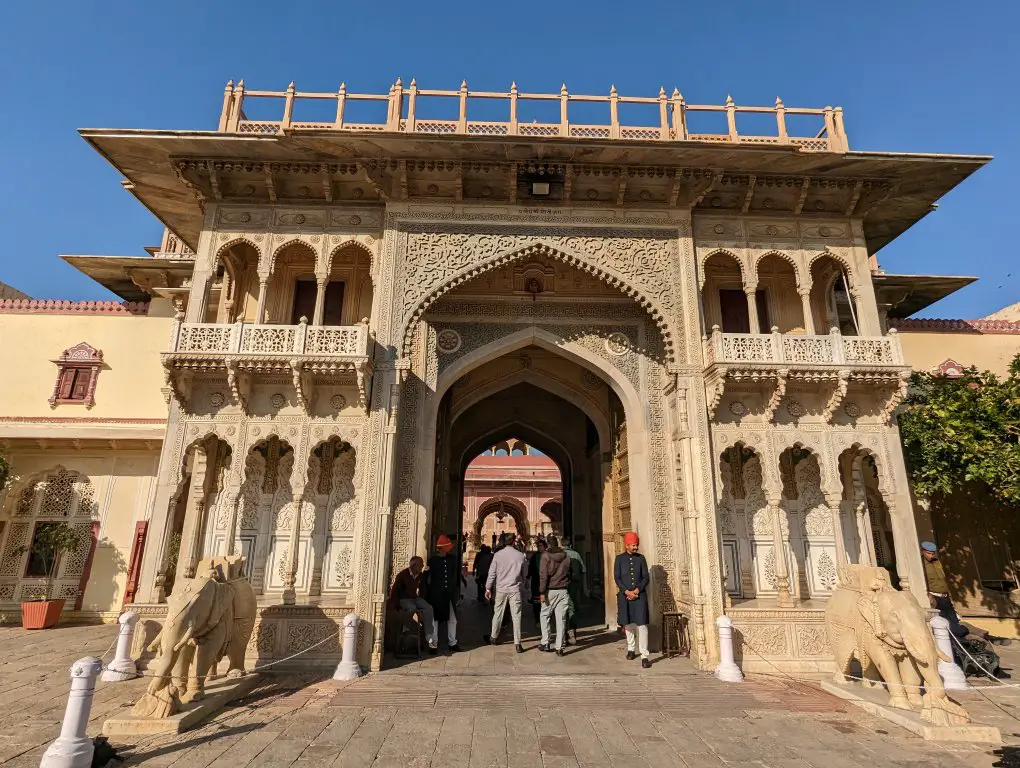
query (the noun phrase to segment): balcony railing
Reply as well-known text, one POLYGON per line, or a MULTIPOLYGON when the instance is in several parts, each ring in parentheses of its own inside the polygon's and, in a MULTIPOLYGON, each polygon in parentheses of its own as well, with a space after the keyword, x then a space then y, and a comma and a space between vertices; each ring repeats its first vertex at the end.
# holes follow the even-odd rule
POLYGON ((376 132, 481 136, 520 136, 524 137, 620 140, 722 142, 761 145, 791 145, 806 151, 846 151, 848 147, 841 107, 804 108, 786 107, 778 97, 774 106, 739 106, 728 96, 724 104, 708 105, 688 104, 676 88, 670 96, 661 88, 657 97, 620 96, 614 86, 606 96, 569 93, 565 84, 558 93, 524 93, 513 83, 507 92, 469 90, 465 81, 458 90, 432 90, 419 88, 413 79, 406 88, 399 78, 387 94, 351 93, 343 83, 336 92, 298 92, 292 82, 286 91, 247 90, 243 82, 226 84, 218 130, 248 135, 272 135, 304 131, 376 132), (248 119, 244 105, 251 99, 274 101, 280 106, 279 119, 248 119), (308 121, 294 119, 295 108, 335 103, 335 120, 308 121), (367 103, 386 107, 385 118, 370 122, 349 120, 349 105, 367 103), (558 122, 532 121, 519 113, 538 102, 543 106, 560 107, 558 122), (598 123, 570 121, 571 105, 581 105, 587 116, 592 114, 592 105, 603 106, 606 120, 598 123), (688 115, 707 120, 717 119, 720 130, 712 133, 688 130, 688 115), (814 125, 805 133, 791 135, 786 124, 788 115, 804 117, 814 125), (643 109, 647 114, 645 125, 621 124, 620 104, 629 114, 643 109), (755 133, 740 132, 740 125, 747 115, 758 116, 755 133), (760 130, 760 116, 770 117, 775 130, 760 130), (436 119, 434 113, 448 104, 449 119, 436 119), (504 111, 506 120, 491 120, 496 111, 504 111), (480 111, 489 119, 477 120, 480 111))
POLYGON ((204 354, 332 357, 347 358, 365 358, 369 356, 371 343, 367 323, 351 326, 312 326, 302 323, 295 325, 254 324, 239 322, 232 324, 193 323, 176 323, 171 341, 170 352, 204 354))
POLYGON ((707 365, 730 363, 807 365, 904 366, 902 350, 895 329, 890 330, 888 336, 865 337, 859 336, 844 336, 835 330, 827 335, 806 335, 773 333, 769 334, 748 334, 724 333, 716 326, 707 340, 705 352, 707 365))

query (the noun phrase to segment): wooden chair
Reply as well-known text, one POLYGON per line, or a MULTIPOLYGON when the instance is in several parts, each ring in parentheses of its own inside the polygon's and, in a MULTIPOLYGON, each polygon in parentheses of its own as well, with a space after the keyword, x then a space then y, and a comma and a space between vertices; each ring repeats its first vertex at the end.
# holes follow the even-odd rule
POLYGON ((689 618, 680 611, 663 611, 661 625, 662 630, 661 645, 663 656, 669 658, 682 655, 690 657, 689 618))

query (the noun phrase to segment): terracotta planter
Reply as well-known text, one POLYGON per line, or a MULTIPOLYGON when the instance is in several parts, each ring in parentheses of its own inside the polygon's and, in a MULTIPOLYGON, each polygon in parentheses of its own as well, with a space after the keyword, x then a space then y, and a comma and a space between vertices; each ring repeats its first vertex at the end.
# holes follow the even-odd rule
POLYGON ((66 600, 60 599, 53 600, 35 601, 21 603, 23 628, 31 630, 36 629, 47 629, 56 626, 66 600))

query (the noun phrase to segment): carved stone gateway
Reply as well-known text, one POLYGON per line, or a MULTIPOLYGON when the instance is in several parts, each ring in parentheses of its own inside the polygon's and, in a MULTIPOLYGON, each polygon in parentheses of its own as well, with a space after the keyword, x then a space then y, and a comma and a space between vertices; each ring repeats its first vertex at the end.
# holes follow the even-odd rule
MULTIPOLYGON (((134 596, 137 613, 151 620, 180 598, 203 558, 242 556, 258 604, 247 660, 334 667, 342 617, 357 613, 361 665, 382 666, 386 597, 392 576, 442 532, 459 538, 464 456, 481 442, 526 433, 566 467, 561 522, 603 587, 607 627, 615 623, 609 566, 626 530, 637 530, 650 565, 653 624, 669 609, 687 614, 693 658, 705 670, 717 664, 716 618, 732 619, 735 658, 745 671, 832 674, 834 665, 823 613, 847 564, 889 567, 899 590, 921 597, 924 583, 895 418, 908 375, 897 336, 884 330, 872 276, 874 251, 926 213, 932 202, 981 164, 976 160, 849 154, 839 109, 796 110, 819 122, 808 137, 789 135, 783 103, 752 112, 775 116, 776 136, 747 136, 737 129, 744 106, 698 107, 663 91, 657 100, 605 96, 611 122, 586 126, 567 120, 572 93, 561 91, 558 124, 521 123, 515 105, 536 94, 506 93, 509 122, 469 120, 467 87, 448 94, 461 102, 459 121, 417 119, 419 100, 438 94, 397 83, 389 90, 385 123, 352 123, 345 118, 346 90, 337 91, 335 122, 294 121, 294 100, 328 97, 287 89, 280 120, 249 120, 243 110, 245 86, 227 86, 218 132, 188 137, 86 133, 193 251, 191 281, 171 289, 177 316, 163 359, 169 417, 134 596), (660 126, 620 125, 619 102, 659 104, 660 126), (689 134, 687 112, 725 110, 727 134, 689 134)), ((25 590, 10 549, 29 542, 29 511, 6 506, 0 593, 25 590)), ((42 499, 41 488, 24 488, 18 499, 42 499)))

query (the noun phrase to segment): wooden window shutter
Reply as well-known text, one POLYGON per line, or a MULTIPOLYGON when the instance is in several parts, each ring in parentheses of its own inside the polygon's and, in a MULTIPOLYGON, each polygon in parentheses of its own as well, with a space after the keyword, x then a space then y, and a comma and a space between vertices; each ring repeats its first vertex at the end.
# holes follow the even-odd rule
POLYGON ((72 390, 71 399, 76 400, 85 400, 87 396, 90 381, 92 374, 91 370, 83 369, 79 369, 74 372, 74 384, 72 390))
POLYGON ((62 400, 67 400, 72 398, 72 393, 75 381, 75 369, 69 368, 61 369, 58 391, 58 398, 62 400))

